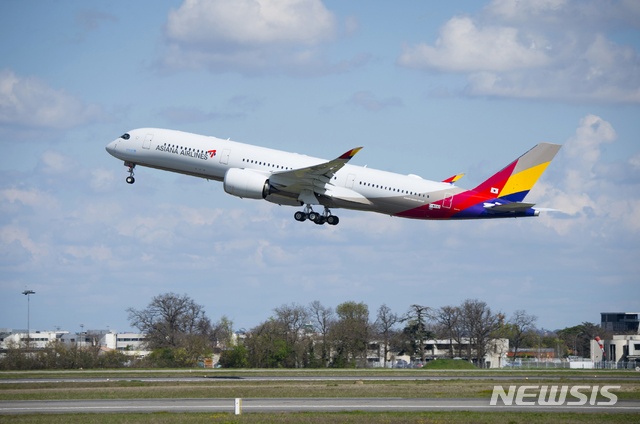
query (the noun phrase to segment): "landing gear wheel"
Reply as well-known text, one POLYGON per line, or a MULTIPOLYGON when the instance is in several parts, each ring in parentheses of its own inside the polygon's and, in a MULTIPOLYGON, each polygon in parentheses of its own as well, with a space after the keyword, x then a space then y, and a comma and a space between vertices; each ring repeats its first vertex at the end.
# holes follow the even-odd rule
POLYGON ((316 222, 316 220, 321 216, 317 213, 312 211, 308 215, 308 219, 312 221, 316 222))
POLYGON ((339 223, 339 219, 337 216, 331 215, 327 217, 326 220, 329 225, 336 225, 339 223))
POLYGON ((134 176, 134 172, 135 164, 130 162, 125 162, 124 165, 128 167, 128 171, 129 175, 126 179, 126 182, 129 184, 133 184, 135 181, 134 176))
POLYGON ((294 217, 297 221, 302 222, 306 220, 307 219, 307 215, 303 212, 299 211, 294 214, 294 217))
POLYGON ((322 225, 326 222, 326 218, 324 216, 317 214, 316 215, 316 219, 312 220, 318 225, 322 225))

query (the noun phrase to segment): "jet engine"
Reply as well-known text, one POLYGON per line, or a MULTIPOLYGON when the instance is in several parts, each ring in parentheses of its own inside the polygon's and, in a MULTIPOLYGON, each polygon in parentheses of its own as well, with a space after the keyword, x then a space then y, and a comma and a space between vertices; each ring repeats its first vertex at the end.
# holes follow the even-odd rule
POLYGON ((250 170, 235 168, 231 168, 226 171, 223 184, 225 192, 232 195, 243 198, 260 199, 266 198, 270 193, 270 187, 268 178, 261 174, 250 170))

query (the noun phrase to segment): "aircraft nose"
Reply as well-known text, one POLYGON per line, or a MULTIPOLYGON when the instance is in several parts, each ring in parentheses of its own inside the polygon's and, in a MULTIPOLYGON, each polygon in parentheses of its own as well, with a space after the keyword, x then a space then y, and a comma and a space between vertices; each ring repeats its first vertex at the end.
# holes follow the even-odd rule
POLYGON ((109 154, 114 155, 115 151, 116 143, 116 141, 114 141, 110 143, 105 147, 105 149, 109 154))

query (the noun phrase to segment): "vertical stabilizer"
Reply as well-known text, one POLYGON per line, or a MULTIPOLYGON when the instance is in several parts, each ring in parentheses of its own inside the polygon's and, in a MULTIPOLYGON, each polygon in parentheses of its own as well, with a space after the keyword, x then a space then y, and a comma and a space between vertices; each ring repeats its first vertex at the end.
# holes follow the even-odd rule
POLYGON ((561 145, 549 143, 539 143, 519 158, 475 188, 474 191, 483 195, 489 198, 501 198, 513 202, 522 202, 561 147, 561 145))

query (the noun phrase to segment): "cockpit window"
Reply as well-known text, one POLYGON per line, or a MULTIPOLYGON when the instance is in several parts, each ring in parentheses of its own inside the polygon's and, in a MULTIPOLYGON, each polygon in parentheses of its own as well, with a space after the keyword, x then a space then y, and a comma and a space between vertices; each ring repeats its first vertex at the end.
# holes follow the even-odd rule
POLYGON ((123 139, 128 140, 130 137, 131 136, 127 133, 126 133, 120 137, 123 139))

